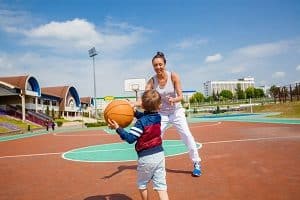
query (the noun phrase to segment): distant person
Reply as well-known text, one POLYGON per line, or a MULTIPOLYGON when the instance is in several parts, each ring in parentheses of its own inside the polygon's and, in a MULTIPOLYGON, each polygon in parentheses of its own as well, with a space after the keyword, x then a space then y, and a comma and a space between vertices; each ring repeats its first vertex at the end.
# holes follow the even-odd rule
POLYGON ((161 98, 159 94, 156 90, 147 90, 142 96, 142 101, 141 105, 144 110, 144 112, 135 111, 135 116, 137 120, 134 125, 129 132, 122 128, 113 120, 108 119, 110 128, 115 129, 122 139, 130 143, 136 142, 135 146, 138 156, 138 164, 137 168, 138 178, 137 182, 140 193, 143 200, 147 200, 150 199, 148 195, 148 183, 152 181, 154 190, 158 191, 159 199, 162 200, 168 200, 167 186, 166 181, 166 177, 165 160, 164 151, 162 146, 161 129, 161 117, 158 112, 160 108, 161 104, 161 98))
POLYGON ((55 129, 55 122, 53 120, 51 123, 52 131, 56 130, 55 129))
POLYGON ((46 120, 44 124, 46 128, 46 131, 49 131, 49 120, 46 120))
MULTIPOLYGON (((159 112, 162 119, 161 123, 162 137, 168 126, 170 124, 174 125, 180 135, 181 139, 188 148, 190 158, 193 162, 194 170, 193 168, 192 175, 198 177, 202 174, 200 162, 201 160, 199 156, 197 147, 193 136, 189 128, 185 114, 184 109, 181 104, 183 97, 180 78, 178 74, 174 72, 167 71, 166 66, 166 58, 162 52, 158 52, 152 59, 152 63, 154 70, 156 74, 146 83, 145 91, 154 89, 154 90, 158 91, 161 96, 162 100, 162 106, 159 112)), ((140 103, 139 101, 136 103, 137 107, 140 103)))

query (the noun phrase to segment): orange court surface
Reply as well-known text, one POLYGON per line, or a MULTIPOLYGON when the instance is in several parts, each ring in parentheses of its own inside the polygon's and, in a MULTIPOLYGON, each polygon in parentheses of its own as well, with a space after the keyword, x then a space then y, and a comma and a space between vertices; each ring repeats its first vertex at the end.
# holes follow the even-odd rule
MULTIPOLYGON (((223 121, 223 122, 200 122, 190 124, 191 130, 197 143, 203 145, 199 150, 202 161, 203 176, 197 178, 191 176, 192 164, 187 153, 180 153, 166 157, 167 180, 169 197, 172 200, 219 200, 224 199, 233 200, 237 199, 266 200, 276 199, 289 200, 300 200, 300 124, 287 124, 236 122, 223 121)), ((81 161, 64 158, 65 153, 73 150, 96 145, 118 143, 122 142, 117 134, 106 133, 104 129, 90 129, 86 129, 51 132, 23 138, 0 141, 0 200, 7 200, 132 200, 141 199, 136 184, 136 161, 120 161, 103 162, 81 161)), ((164 135, 164 140, 181 140, 175 129, 170 127, 164 135)), ((150 193, 151 199, 157 199, 156 193, 151 188, 150 193)), ((86 155, 95 153, 100 154, 105 150, 97 151, 85 151, 86 155)), ((109 154, 108 158, 117 153, 106 149, 109 154)))

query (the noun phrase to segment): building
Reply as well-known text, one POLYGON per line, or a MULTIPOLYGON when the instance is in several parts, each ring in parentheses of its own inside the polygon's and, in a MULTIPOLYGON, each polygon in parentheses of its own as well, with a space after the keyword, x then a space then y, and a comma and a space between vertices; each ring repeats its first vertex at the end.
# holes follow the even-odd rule
POLYGON ((79 95, 75 87, 71 86, 55 86, 53 87, 45 87, 41 88, 41 100, 37 103, 40 107, 39 111, 40 110, 45 113, 45 110, 48 109, 51 111, 53 110, 56 114, 56 116, 67 117, 75 117, 80 115, 81 102, 80 101, 79 95))
POLYGON ((185 102, 189 102, 189 99, 197 92, 194 90, 184 90, 182 91, 183 95, 183 101, 185 102))
POLYGON ((242 78, 235 81, 206 81, 204 84, 204 94, 207 98, 207 96, 212 96, 214 91, 215 95, 216 93, 220 93, 223 90, 228 90, 235 94, 237 87, 238 83, 239 84, 241 85, 241 89, 244 91, 249 87, 255 87, 255 83, 254 78, 250 77, 245 77, 247 78, 242 78))
POLYGON ((24 75, 22 76, 18 76, 0 77, 0 111, 5 114, 10 115, 23 120, 28 120, 34 122, 38 124, 43 125, 45 120, 49 120, 53 119, 49 116, 55 117, 62 116, 78 116, 80 113, 80 101, 79 96, 76 89, 72 86, 68 86, 46 87, 41 88, 38 81, 34 76, 28 75, 24 75), (47 114, 48 110, 50 112, 47 114))

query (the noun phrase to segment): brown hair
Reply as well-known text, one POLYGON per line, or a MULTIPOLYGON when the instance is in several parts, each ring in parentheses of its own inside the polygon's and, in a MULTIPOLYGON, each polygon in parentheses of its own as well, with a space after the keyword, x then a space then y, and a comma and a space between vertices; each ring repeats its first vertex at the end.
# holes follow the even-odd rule
POLYGON ((152 64, 154 60, 154 59, 158 58, 162 58, 164 60, 164 64, 166 64, 166 59, 164 55, 165 54, 161 52, 157 52, 156 54, 152 59, 152 64))
POLYGON ((143 108, 147 111, 155 111, 159 110, 161 103, 161 97, 159 93, 155 90, 148 90, 144 92, 142 96, 142 104, 143 108))

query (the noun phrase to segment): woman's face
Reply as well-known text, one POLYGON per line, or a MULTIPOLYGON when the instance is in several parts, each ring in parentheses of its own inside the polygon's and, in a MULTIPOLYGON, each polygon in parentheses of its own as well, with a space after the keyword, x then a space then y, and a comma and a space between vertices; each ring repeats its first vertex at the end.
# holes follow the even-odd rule
POLYGON ((163 74, 165 70, 165 66, 163 58, 155 58, 152 63, 153 65, 154 71, 155 71, 157 75, 159 75, 163 74))

